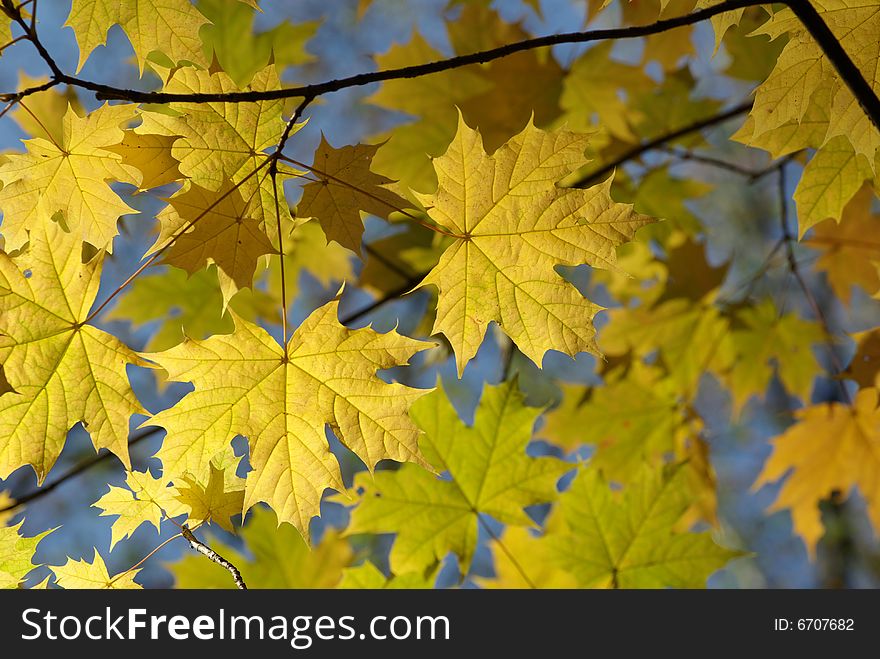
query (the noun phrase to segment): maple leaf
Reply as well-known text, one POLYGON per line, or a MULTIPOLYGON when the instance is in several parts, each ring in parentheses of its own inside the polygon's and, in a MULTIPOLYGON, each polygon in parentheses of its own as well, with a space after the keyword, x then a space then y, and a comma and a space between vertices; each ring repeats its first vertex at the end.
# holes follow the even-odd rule
POLYGON ((659 368, 645 365, 637 361, 628 368, 619 367, 608 374, 604 386, 593 388, 589 397, 574 395, 574 402, 583 401, 580 405, 555 410, 548 415, 548 424, 541 434, 553 441, 560 427, 564 428, 562 438, 570 449, 573 444, 588 443, 598 447, 590 462, 611 480, 628 482, 646 461, 655 461, 675 449, 677 436, 690 433, 685 412, 680 403, 681 394, 678 387, 659 368))
POLYGON ((877 268, 880 263, 880 242, 869 240, 876 230, 880 217, 871 210, 875 195, 869 186, 864 185, 842 211, 839 223, 830 219, 816 226, 811 236, 805 241, 807 245, 819 249, 822 253, 815 266, 817 270, 826 272, 831 289, 846 304, 850 304, 853 285, 857 285, 873 296, 880 290, 880 273, 877 268))
POLYGON ((475 577, 475 582, 483 588, 494 589, 514 589, 537 588, 569 589, 578 587, 574 577, 553 564, 548 551, 548 544, 543 542, 528 529, 520 527, 507 527, 499 538, 490 542, 494 560, 494 578, 475 577))
MULTIPOLYGON (((205 103, 170 103, 165 111, 144 112, 142 125, 135 132, 179 137, 172 147, 172 156, 180 162, 180 171, 197 185, 215 191, 221 188, 227 180, 237 183, 260 166, 265 158, 264 150, 278 143, 284 129, 282 117, 283 101, 276 100, 242 104, 217 102, 205 103)), ((168 76, 163 89, 166 93, 226 93, 236 91, 263 91, 280 88, 280 82, 274 66, 270 65, 258 73, 250 84, 241 89, 223 71, 211 72, 186 68, 161 73, 168 76)))
POLYGON ((73 0, 71 11, 64 26, 72 27, 78 43, 80 52, 77 68, 78 73, 95 48, 106 44, 107 32, 114 25, 120 25, 130 40, 138 63, 139 73, 143 75, 146 60, 151 53, 158 51, 175 65, 185 61, 203 65, 207 64, 203 54, 199 30, 210 22, 187 0, 73 0))
POLYGON ((660 469, 643 468, 641 475, 630 483, 622 493, 614 493, 598 470, 589 468, 582 470, 560 500, 548 523, 549 530, 544 539, 548 546, 549 561, 572 575, 580 587, 598 588, 703 588, 707 578, 739 553, 716 544, 709 533, 674 532, 673 527, 692 504, 686 471, 678 465, 660 469))
POLYGON ((877 456, 880 443, 880 411, 877 406, 880 393, 875 387, 859 390, 852 406, 835 402, 805 407, 795 412, 796 423, 773 441, 773 452, 753 485, 753 489, 779 480, 788 474, 770 511, 790 509, 795 532, 803 538, 810 556, 814 558, 817 544, 824 532, 818 503, 838 491, 846 497, 853 488, 858 488, 867 503, 868 515, 875 528, 880 528, 880 463, 877 456))
POLYGON ((866 179, 872 178, 872 170, 866 157, 856 152, 846 137, 838 135, 826 143, 817 151, 806 166, 793 197, 797 205, 799 234, 802 239, 808 229, 827 218, 840 220, 845 206, 857 193, 866 179))
POLYGON ((463 424, 442 389, 416 402, 410 409, 410 415, 425 433, 418 443, 429 461, 439 469, 449 473, 451 480, 443 480, 416 465, 405 465, 399 470, 355 477, 355 485, 365 488, 362 501, 354 511, 347 534, 397 532, 390 559, 392 570, 397 573, 424 570, 452 551, 458 556, 462 572, 467 573, 477 542, 479 515, 490 515, 502 523, 528 526, 534 524, 522 509, 526 506, 556 498, 556 482, 571 466, 554 458, 532 458, 525 453, 539 409, 526 407, 515 381, 496 386, 485 386, 472 427, 463 424))
MULTIPOLYGON (((819 45, 806 30, 791 10, 786 8, 776 14, 757 31, 775 38, 787 33, 789 40, 770 75, 757 89, 753 113, 757 131, 773 129, 788 121, 798 121, 803 117, 815 91, 825 84, 832 85, 832 97, 824 143, 837 136, 846 136, 858 154, 865 155, 873 169, 876 151, 880 146, 880 134, 848 88, 837 76, 833 67, 819 45)), ((880 28, 880 7, 875 0, 815 0, 812 4, 853 62, 865 75, 868 83, 876 92, 880 92, 880 70, 876 65, 880 52, 876 36, 880 28)))
POLYGON ((682 391, 693 391, 706 371, 723 372, 728 369, 733 358, 729 332, 729 322, 716 307, 684 298, 674 298, 650 307, 631 307, 611 309, 608 313, 609 323, 602 329, 601 346, 607 355, 622 356, 631 353, 636 356, 644 357, 658 349, 670 376, 682 391))
POLYGON ((172 155, 172 149, 176 138, 163 135, 139 134, 132 130, 126 130, 121 143, 104 148, 119 155, 123 164, 138 170, 140 176, 136 183, 140 191, 159 187, 179 180, 184 177, 179 170, 179 163, 172 155))
POLYGON ((166 247, 173 238, 173 243, 165 252, 165 262, 194 274, 213 262, 234 284, 235 290, 252 286, 258 258, 275 250, 262 227, 253 198, 246 200, 240 190, 227 180, 216 192, 188 183, 176 194, 168 199, 170 206, 156 216, 161 226, 160 235, 150 252, 166 247))
POLYGON ((157 532, 161 532, 161 523, 164 517, 172 518, 182 514, 184 510, 177 498, 176 490, 168 486, 168 478, 155 478, 148 472, 131 471, 127 474, 124 488, 110 485, 108 492, 92 505, 103 511, 100 516, 116 516, 111 528, 111 551, 119 541, 131 536, 138 527, 145 523, 152 524, 157 532))
POLYGON ((636 139, 629 125, 633 115, 628 111, 628 103, 619 96, 619 89, 624 88, 631 94, 641 90, 651 89, 654 85, 642 68, 616 61, 609 57, 614 43, 609 41, 592 47, 577 59, 565 79, 561 102, 569 124, 574 129, 587 130, 595 126, 588 120, 594 112, 598 118, 600 125, 615 137, 631 141, 636 139))
POLYGON ((126 372, 126 364, 143 364, 137 355, 112 335, 84 323, 97 294, 103 259, 102 251, 85 265, 81 261, 81 243, 78 235, 64 232, 56 223, 46 222, 31 228, 29 250, 15 257, 0 252, 0 357, 5 375, 15 391, 0 396, 0 434, 5 438, 0 447, 0 477, 5 478, 12 471, 25 464, 32 464, 41 483, 59 455, 69 429, 80 421, 90 433, 95 449, 108 448, 129 468, 128 440, 130 415, 144 412, 131 390, 126 372))
MULTIPOLYGON (((172 146, 171 155, 180 163, 179 170, 196 185, 217 192, 229 181, 240 186, 241 195, 248 200, 257 194, 252 210, 265 227, 276 227, 274 188, 267 167, 251 175, 266 163, 266 150, 277 145, 286 125, 281 116, 285 103, 281 100, 247 103, 172 103, 158 111, 143 112, 143 124, 134 130, 139 133, 179 137, 172 146)), ((163 91, 170 93, 225 93, 237 91, 262 91, 280 89, 280 82, 274 65, 269 65, 257 73, 248 85, 241 88, 225 73, 184 68, 173 71, 158 69, 165 82, 163 91)), ((290 221, 288 204, 279 198, 279 210, 283 221, 290 221)), ((290 175, 303 174, 279 163, 279 173, 290 175)), ((295 132, 304 124, 297 124, 291 132, 295 132)), ((283 195, 279 184, 279 197, 283 195)))
POLYGON ((239 85, 247 84, 256 73, 271 61, 277 66, 300 65, 309 62, 315 58, 305 50, 305 44, 316 32, 319 23, 312 21, 299 21, 295 25, 285 20, 271 29, 254 34, 254 21, 256 14, 244 5, 260 11, 255 1, 233 2, 226 0, 198 0, 198 9, 212 22, 201 31, 206 51, 211 52, 224 71, 239 85))
POLYGON ((833 88, 832 83, 824 83, 815 91, 800 121, 792 120, 783 123, 778 127, 770 129, 761 126, 760 131, 754 116, 750 115, 739 130, 731 136, 732 140, 764 149, 770 153, 773 158, 779 158, 806 148, 813 148, 817 145, 821 145, 827 132, 829 112, 833 88))
POLYGON ((318 513, 321 496, 325 488, 343 489, 338 465, 324 435, 327 424, 341 441, 370 467, 383 459, 423 462, 417 444, 417 429, 405 415, 410 404, 425 393, 397 383, 386 384, 376 376, 376 371, 404 363, 415 353, 432 345, 393 333, 379 334, 370 329, 349 330, 337 321, 338 302, 334 301, 313 312, 293 334, 285 350, 263 329, 234 315, 235 331, 228 335, 217 335, 203 341, 189 341, 163 352, 144 355, 166 370, 172 380, 191 381, 196 389, 173 407, 157 414, 146 423, 163 427, 169 432, 159 453, 166 474, 173 478, 189 474, 204 480, 211 461, 238 433, 249 438, 252 470, 246 479, 245 510, 262 500, 271 505, 281 520, 293 523, 305 535, 311 518, 318 513))
MULTIPOLYGON (((210 474, 206 483, 201 483, 187 474, 182 480, 187 484, 178 487, 177 500, 187 508, 189 519, 202 522, 213 521, 228 532, 235 532, 231 518, 241 513, 243 508, 245 483, 243 479, 235 476, 235 463, 227 460, 225 465, 216 456, 210 464, 210 474)), ((227 453, 235 460, 234 455, 230 449, 227 453)))
POLYGON ((409 572, 404 574, 387 577, 370 561, 366 561, 359 566, 345 569, 341 580, 336 587, 340 589, 366 589, 370 590, 387 589, 395 590, 402 589, 410 590, 417 589, 433 589, 437 570, 429 570, 426 574, 415 572, 409 572))
POLYGON ((198 339, 206 338, 211 335, 229 333, 233 328, 232 320, 223 310, 224 302, 217 275, 210 268, 191 275, 183 270, 168 266, 163 271, 145 274, 134 281, 120 300, 104 318, 108 320, 127 320, 136 326, 162 319, 158 330, 153 333, 147 343, 147 349, 155 351, 164 350, 183 341, 185 336, 198 339))
POLYGON ((297 207, 297 215, 301 217, 314 217, 319 221, 328 239, 336 242, 356 253, 360 253, 363 230, 361 211, 387 219, 391 212, 400 210, 410 205, 408 201, 384 186, 395 182, 370 170, 370 163, 380 145, 367 145, 345 146, 338 149, 329 144, 322 133, 321 141, 315 152, 312 171, 320 180, 310 182, 303 187, 303 195, 297 207))
POLYGON ((731 342, 736 360, 724 377, 733 397, 733 409, 738 412, 750 396, 757 392, 764 392, 774 373, 790 393, 808 402, 814 377, 823 371, 811 349, 813 345, 821 343, 825 337, 820 325, 814 321, 807 321, 794 314, 780 314, 770 299, 758 305, 744 309, 737 314, 737 321, 742 325, 731 332, 731 342))
POLYGON ((12 589, 17 588, 27 574, 36 567, 32 562, 32 558, 40 541, 53 531, 48 531, 32 537, 21 536, 18 532, 24 522, 23 521, 14 526, 0 525, 0 589, 12 589))
POLYGON ((56 584, 65 589, 138 589, 143 588, 133 580, 140 570, 133 570, 110 577, 103 557, 95 550, 93 561, 68 559, 64 565, 58 566, 50 566, 56 577, 56 584))
POLYGON ((63 118, 62 139, 56 143, 42 137, 26 140, 27 152, 23 154, 10 154, 0 168, 0 179, 4 185, 0 193, 0 206, 4 214, 2 229, 8 250, 21 248, 27 240, 27 229, 40 224, 49 223, 56 213, 63 213, 64 222, 70 231, 99 249, 111 251, 113 238, 117 235, 116 223, 119 216, 137 212, 119 199, 109 186, 108 180, 128 181, 140 176, 136 169, 123 165, 121 156, 104 148, 120 143, 125 135, 120 125, 135 117, 132 105, 104 105, 84 118, 79 117, 70 106, 63 118))
MULTIPOLYGON (((287 588, 291 589, 332 588, 341 580, 343 568, 352 562, 353 553, 347 541, 331 530, 325 532, 320 543, 310 548, 298 532, 288 525, 280 525, 271 511, 258 507, 253 510, 246 525, 241 529, 241 537, 252 558, 244 556, 241 551, 217 539, 211 539, 210 546, 234 564, 239 569, 248 588, 287 588)), ((197 555, 188 555, 178 562, 168 565, 175 578, 175 586, 179 588, 218 589, 235 588, 228 572, 224 568, 197 555)))
MULTIPOLYGON (((479 129, 487 151, 492 152, 523 129, 531 121, 540 126, 551 124, 561 113, 560 100, 565 72, 548 50, 530 50, 513 54, 470 69, 488 83, 487 89, 469 96, 456 103, 467 123, 479 129)), ((448 23, 449 38, 456 53, 471 53, 526 39, 531 36, 521 25, 508 22, 486 3, 466 3, 458 20, 448 23)))
POLYGON ((489 157, 484 150, 478 133, 460 119, 458 132, 447 153, 433 161, 440 183, 435 195, 418 195, 434 221, 456 239, 419 286, 434 285, 440 290, 434 332, 442 332, 453 346, 459 375, 478 349, 490 321, 494 320, 528 358, 540 366, 545 352, 554 348, 572 355, 583 350, 598 354, 592 318, 601 308, 585 298, 553 270, 554 266, 587 264, 612 269, 616 267, 615 247, 632 238, 636 230, 654 220, 635 214, 630 206, 613 202, 609 196, 610 182, 585 190, 562 190, 555 183, 582 162, 587 137, 563 131, 544 132, 531 125, 489 157))
MULTIPOLYGON (((671 235, 666 245, 665 284, 662 294, 657 300, 657 305, 669 299, 688 298, 692 300, 712 299, 726 277, 729 269, 728 262, 714 267, 707 259, 706 246, 696 242, 684 233, 671 235)), ((688 196, 693 193, 692 189, 688 196)))

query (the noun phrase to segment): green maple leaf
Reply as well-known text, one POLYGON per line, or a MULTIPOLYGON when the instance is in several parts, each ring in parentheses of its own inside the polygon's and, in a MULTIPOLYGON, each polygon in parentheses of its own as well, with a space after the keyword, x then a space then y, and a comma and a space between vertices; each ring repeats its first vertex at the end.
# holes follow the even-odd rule
POLYGON ((18 533, 23 521, 16 525, 8 527, 0 524, 0 589, 12 589, 17 588, 28 572, 36 567, 32 562, 32 558, 40 541, 52 531, 45 532, 33 537, 23 537, 18 533))
POLYGON ((420 441, 420 447, 430 462, 451 476, 448 481, 414 465, 405 465, 398 471, 359 476, 355 483, 365 489, 362 502, 354 511, 348 533, 398 533, 390 556, 392 569, 399 574, 426 569, 451 551, 457 555, 463 572, 467 571, 477 544, 478 516, 484 514, 508 524, 528 526, 534 524, 522 509, 526 506, 555 499, 557 479, 571 466, 554 458, 532 458, 525 453, 539 409, 526 407, 514 381, 497 386, 486 386, 472 427, 464 425, 441 389, 413 404, 409 413, 425 434, 420 441))
POLYGON ((549 561, 573 575, 581 587, 657 588, 669 587, 686 588, 704 587, 708 576, 741 553, 717 545, 709 533, 676 532, 672 529, 693 502, 686 472, 680 465, 664 469, 643 468, 642 474, 628 485, 622 493, 614 493, 598 470, 587 468, 579 474, 568 491, 562 494, 558 506, 548 524, 549 531, 543 541, 549 545, 549 561))

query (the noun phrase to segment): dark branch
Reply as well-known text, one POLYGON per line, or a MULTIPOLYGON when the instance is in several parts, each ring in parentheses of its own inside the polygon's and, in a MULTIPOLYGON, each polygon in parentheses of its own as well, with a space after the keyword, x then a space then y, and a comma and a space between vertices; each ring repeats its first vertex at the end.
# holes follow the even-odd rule
POLYGON ((875 129, 880 130, 880 100, 869 83, 816 10, 808 0, 785 0, 784 4, 788 6, 821 48, 874 125, 875 129))
POLYGON ((740 104, 724 112, 698 121, 671 132, 656 137, 640 144, 630 149, 612 161, 604 165, 599 169, 572 183, 572 187, 583 188, 589 187, 599 182, 621 165, 679 138, 715 125, 719 124, 748 112, 753 107, 753 101, 749 101, 740 104))
POLYGON ((361 309, 351 313, 339 319, 343 325, 347 325, 360 319, 387 303, 411 292, 414 287, 420 283, 427 273, 422 273, 409 279, 401 286, 389 292, 361 309))
POLYGON ((764 3, 754 0, 729 0, 718 5, 685 15, 661 20, 648 25, 566 33, 528 39, 487 50, 423 64, 382 71, 364 73, 321 83, 275 90, 210 94, 181 94, 124 90, 65 76, 65 82, 95 91, 99 100, 123 100, 146 103, 195 102, 246 102, 305 97, 315 97, 352 87, 395 79, 413 78, 475 64, 485 63, 524 51, 562 44, 591 42, 596 41, 638 38, 701 22, 719 14, 764 3))
MULTIPOLYGON (((12 503, 0 509, 0 513, 10 512, 22 506, 45 496, 67 481, 115 456, 112 452, 105 451, 83 461, 66 472, 56 480, 17 499, 12 503)), ((132 436, 128 444, 129 448, 158 433, 162 428, 153 427, 141 431, 132 436)))

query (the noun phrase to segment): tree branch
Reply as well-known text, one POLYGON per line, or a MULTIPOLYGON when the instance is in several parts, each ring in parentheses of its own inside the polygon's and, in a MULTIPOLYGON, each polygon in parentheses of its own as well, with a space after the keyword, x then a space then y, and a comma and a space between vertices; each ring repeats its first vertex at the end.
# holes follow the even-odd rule
POLYGON ((811 3, 807 0, 784 0, 784 4, 788 6, 818 44, 874 125, 875 129, 880 130, 880 100, 869 83, 811 3))
POLYGON ((807 285, 796 260, 794 248, 797 239, 788 226, 787 196, 785 186, 786 179, 785 175, 786 169, 784 165, 778 168, 778 192, 780 208, 780 220, 789 271, 797 283, 822 329, 827 343, 832 366, 835 372, 832 378, 838 384, 843 399, 848 405, 852 405, 853 401, 845 384, 839 375, 844 371, 844 367, 834 348, 835 339, 826 314, 807 285))
MULTIPOLYGON (((62 484, 116 455, 108 451, 103 453, 99 453, 83 461, 66 472, 56 480, 17 499, 7 506, 0 508, 0 513, 10 512, 26 504, 46 496, 62 484)), ((158 433, 162 429, 158 427, 151 427, 134 434, 127 444, 129 448, 158 433)))
POLYGON ((413 78, 474 64, 485 63, 524 51, 561 44, 584 43, 595 41, 638 38, 701 22, 723 13, 766 3, 756 0, 728 0, 717 5, 681 16, 660 20, 644 26, 634 26, 557 34, 523 40, 495 48, 423 64, 382 71, 370 72, 314 84, 275 90, 210 94, 202 93, 182 94, 125 90, 66 76, 64 82, 95 91, 99 100, 124 100, 143 103, 198 102, 246 102, 305 97, 315 97, 353 87, 395 79, 413 78))
POLYGON ((597 170, 575 181, 571 186, 577 188, 586 188, 598 183, 619 166, 636 158, 647 152, 658 148, 676 139, 721 123, 750 111, 753 105, 753 101, 747 101, 719 114, 700 120, 676 130, 656 137, 633 147, 612 161, 604 165, 597 170))
POLYGON ((198 540, 189 528, 184 524, 181 528, 181 533, 187 540, 192 548, 207 557, 208 559, 229 571, 237 588, 241 590, 247 590, 247 587, 237 567, 208 546, 198 540))

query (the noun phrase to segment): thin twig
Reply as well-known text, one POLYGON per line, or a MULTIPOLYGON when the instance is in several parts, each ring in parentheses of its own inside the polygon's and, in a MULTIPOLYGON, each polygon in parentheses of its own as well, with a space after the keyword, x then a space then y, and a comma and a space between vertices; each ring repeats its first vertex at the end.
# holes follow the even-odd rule
POLYGON ((143 264, 124 281, 112 291, 104 301, 79 324, 84 325, 99 315, 104 308, 123 290, 129 285, 144 271, 174 245, 176 240, 194 226, 227 197, 235 192, 248 180, 257 174, 264 167, 276 161, 269 157, 255 169, 241 180, 221 195, 195 217, 177 230, 164 245, 143 262, 143 264))
POLYGON ((113 577, 110 581, 110 585, 127 574, 131 573, 138 568, 150 558, 171 542, 179 538, 184 537, 182 531, 172 536, 164 541, 151 551, 135 564, 126 570, 113 577))
POLYGON ((237 588, 241 590, 247 590, 247 587, 237 567, 218 553, 197 539, 189 528, 184 524, 180 533, 188 540, 192 548, 208 558, 208 559, 229 571, 237 588))
POLYGON ((785 167, 779 167, 778 182, 778 190, 780 209, 780 221, 789 269, 820 325, 827 342, 832 366, 835 371, 833 379, 838 385, 841 391, 843 399, 848 405, 852 405, 852 400, 848 390, 842 379, 838 377, 845 369, 839 358, 835 349, 835 339, 826 314, 808 286, 799 268, 794 249, 797 238, 789 229, 788 221, 785 167))
POLYGON ((281 159, 299 167, 307 169, 325 180, 333 182, 353 190, 371 199, 384 205, 393 211, 400 213, 416 223, 433 232, 464 240, 465 236, 451 232, 437 225, 428 223, 418 217, 380 197, 366 190, 359 188, 351 183, 319 169, 312 165, 308 165, 295 159, 285 156, 280 156, 281 159))
POLYGON ((573 182, 571 186, 577 188, 584 188, 589 187, 601 181, 618 167, 648 152, 676 139, 721 123, 750 111, 753 106, 753 101, 747 101, 721 113, 700 120, 678 129, 651 139, 633 147, 595 171, 573 182))
POLYGON ((662 144, 658 149, 675 157, 680 160, 697 162, 738 174, 747 178, 749 183, 755 183, 767 175, 775 171, 781 166, 789 162, 800 154, 801 150, 791 153, 761 169, 752 169, 729 161, 723 160, 666 144, 662 144))

